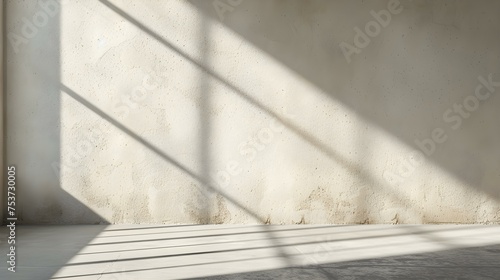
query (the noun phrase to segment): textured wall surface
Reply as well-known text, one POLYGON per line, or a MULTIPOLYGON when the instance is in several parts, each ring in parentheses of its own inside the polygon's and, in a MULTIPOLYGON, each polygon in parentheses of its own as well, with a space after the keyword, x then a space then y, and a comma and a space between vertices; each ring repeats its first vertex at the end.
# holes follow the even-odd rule
POLYGON ((17 165, 19 216, 24 223, 331 223, 500 223, 500 129, 496 121, 500 120, 500 1, 414 1, 288 0, 126 1, 122 0, 78 1, 33 0, 7 2, 7 164, 17 165))

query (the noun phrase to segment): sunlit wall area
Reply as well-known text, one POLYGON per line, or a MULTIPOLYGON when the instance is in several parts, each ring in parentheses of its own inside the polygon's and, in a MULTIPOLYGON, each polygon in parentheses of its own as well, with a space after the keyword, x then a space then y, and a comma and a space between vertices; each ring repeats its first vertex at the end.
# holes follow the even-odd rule
POLYGON ((20 216, 27 223, 266 223, 277 224, 316 223, 500 223, 500 132, 495 122, 499 117, 500 68, 499 3, 495 1, 346 1, 256 1, 252 0, 178 1, 65 1, 45 0, 37 1, 7 1, 7 164, 16 164, 22 192, 20 216))

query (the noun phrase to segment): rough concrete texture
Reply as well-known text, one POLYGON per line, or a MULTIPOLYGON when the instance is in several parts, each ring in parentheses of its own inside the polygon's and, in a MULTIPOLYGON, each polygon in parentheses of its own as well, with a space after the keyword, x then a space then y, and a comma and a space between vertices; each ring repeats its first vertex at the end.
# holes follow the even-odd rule
POLYGON ((19 190, 19 217, 23 223, 265 223, 277 224, 320 223, 500 223, 500 132, 498 128, 500 80, 500 1, 350 1, 267 1, 121 1, 31 1, 7 1, 7 163, 17 165, 19 190))
MULTIPOLYGON (((47 279, 72 280, 197 279, 497 279, 500 272, 500 227, 479 225, 260 225, 61 225, 55 226, 21 226, 17 228, 17 273, 7 272, 8 262, 0 262, 0 279, 19 280, 43 280, 47 279)), ((0 231, 0 240, 7 240, 8 229, 4 226, 0 231)), ((8 252, 7 243, 0 243, 1 252, 8 252)))

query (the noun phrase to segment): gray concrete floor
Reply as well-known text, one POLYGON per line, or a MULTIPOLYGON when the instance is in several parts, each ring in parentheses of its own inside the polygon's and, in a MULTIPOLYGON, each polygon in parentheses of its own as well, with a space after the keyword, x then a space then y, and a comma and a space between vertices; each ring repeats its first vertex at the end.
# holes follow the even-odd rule
POLYGON ((79 225, 75 226, 19 226, 16 231, 17 261, 16 273, 7 272, 7 228, 3 227, 0 233, 0 251, 5 258, 0 264, 0 279, 96 279, 114 279, 118 280, 137 279, 500 279, 500 226, 466 225, 304 225, 284 226, 238 225, 118 225, 105 226, 79 225))

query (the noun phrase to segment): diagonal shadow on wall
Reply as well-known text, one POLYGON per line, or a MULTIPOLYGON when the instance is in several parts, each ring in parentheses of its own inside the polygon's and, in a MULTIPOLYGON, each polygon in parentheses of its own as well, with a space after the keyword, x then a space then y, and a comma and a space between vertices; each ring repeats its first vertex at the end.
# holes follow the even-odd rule
MULTIPOLYGON (((496 1, 483 1, 484 5, 452 2, 401 1, 402 12, 392 16, 392 21, 358 54, 351 55, 349 64, 338 45, 342 42, 353 44, 355 34, 354 27, 364 28, 367 23, 375 20, 369 12, 387 9, 388 1, 330 1, 326 0, 300 1, 207 1, 189 0, 191 4, 206 15, 217 21, 319 88, 331 99, 345 104, 370 124, 382 129, 413 149, 420 149, 414 141, 430 138, 435 128, 443 128, 448 136, 447 142, 437 145, 436 151, 426 157, 429 161, 477 191, 483 192, 496 199, 500 199, 498 165, 491 154, 500 150, 500 137, 497 129, 491 125, 493 119, 498 119, 498 113, 494 113, 494 106, 500 102, 498 96, 493 95, 466 118, 462 118, 462 125, 457 131, 450 128, 451 123, 444 121, 443 114, 457 103, 461 104, 467 96, 473 95, 480 75, 486 79, 491 72, 495 82, 500 76, 498 49, 500 45, 498 37, 489 35, 499 33, 498 20, 494 13, 500 8, 496 1), (474 23, 483 33, 471 32, 467 25, 474 24, 466 19, 479 18, 479 22, 474 23), (489 5, 491 13, 481 14, 485 5, 489 5), (473 14, 464 17, 460 15, 466 11, 473 14), (449 4, 449 8, 443 10, 441 5, 449 4), (447 79, 448 86, 442 86, 447 79), (220 4, 217 13, 216 3, 220 4), (466 18, 461 24, 460 18, 466 18)), ((336 146, 327 139, 322 139, 325 146, 336 146)))
POLYGON ((322 140, 275 112, 257 99, 220 75, 206 65, 203 64, 163 37, 126 12, 122 10, 109 1, 103 0, 99 1, 137 27, 142 31, 162 44, 167 48, 173 51, 186 60, 197 67, 210 77, 215 81, 221 83, 250 105, 278 120, 296 135, 315 147, 334 161, 339 164, 352 173, 358 175, 359 179, 372 186, 387 195, 394 198, 394 201, 405 207, 414 207, 410 201, 405 197, 394 191, 394 189, 389 187, 387 183, 381 181, 362 167, 354 164, 332 148, 322 140))

